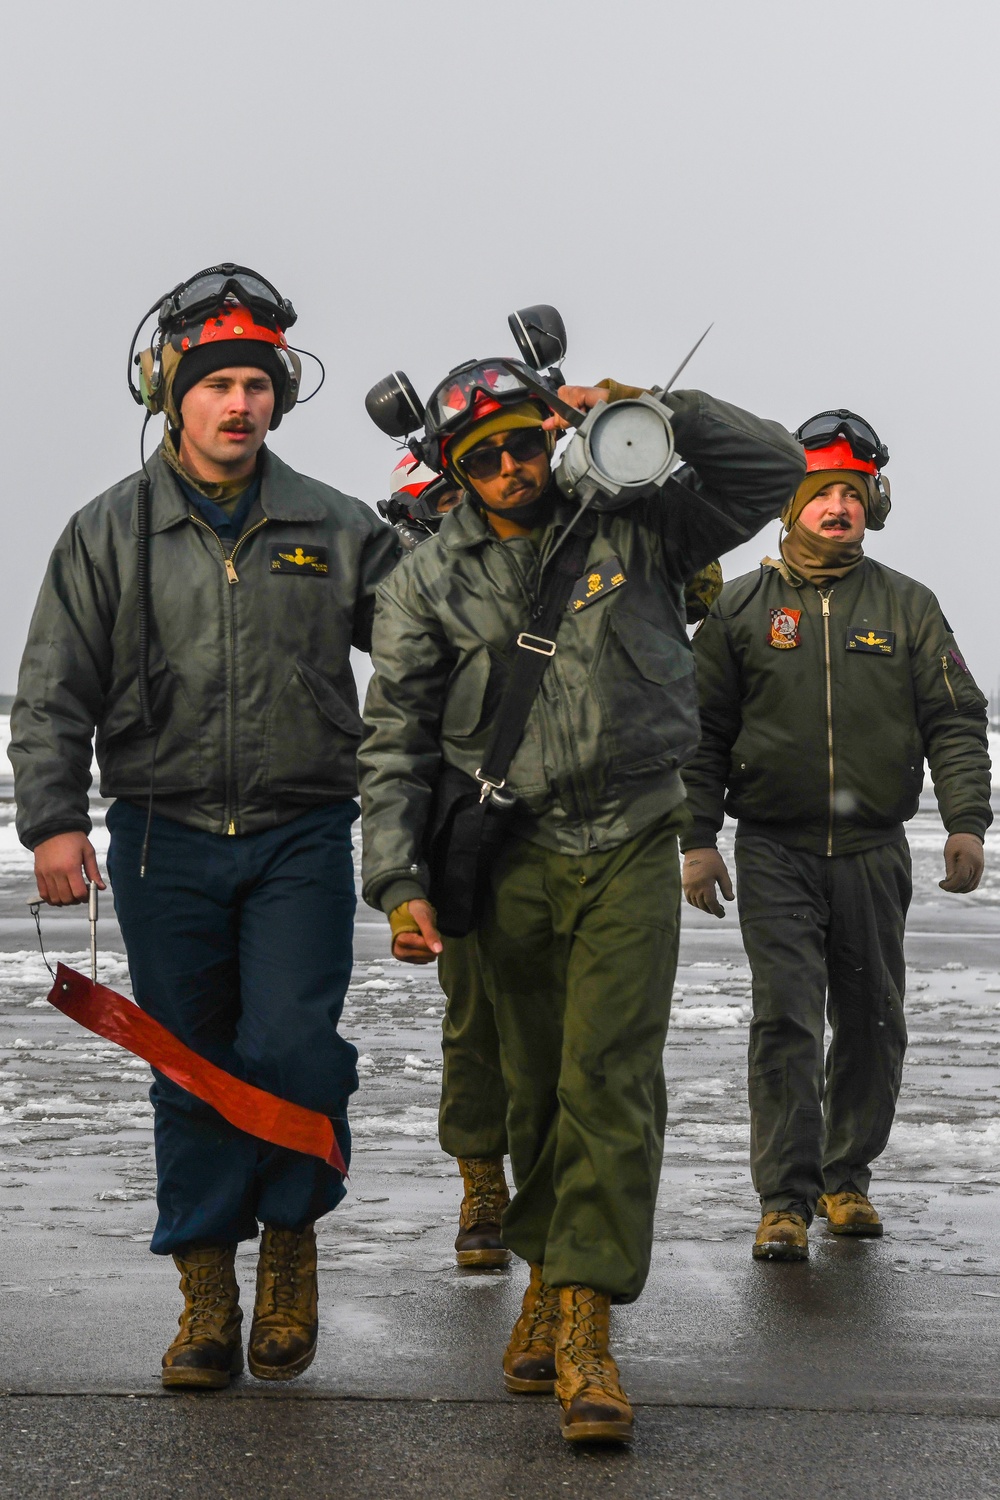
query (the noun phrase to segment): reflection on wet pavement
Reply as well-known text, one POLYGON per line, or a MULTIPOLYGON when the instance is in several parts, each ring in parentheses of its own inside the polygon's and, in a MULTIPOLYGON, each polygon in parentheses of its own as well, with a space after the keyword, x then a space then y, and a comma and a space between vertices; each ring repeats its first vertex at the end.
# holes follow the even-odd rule
MULTIPOLYGON (((21 936, 15 951, 0 952, 0 1302, 8 1341, 37 1299, 75 1298, 97 1305, 143 1303, 151 1347, 158 1348, 174 1314, 172 1269, 144 1254, 155 1212, 148 1068, 66 1020, 45 1002, 49 976, 40 955, 21 936)), ((817 1228, 807 1282, 818 1317, 817 1276, 824 1267, 850 1278, 863 1263, 879 1267, 878 1287, 961 1277, 983 1316, 1000 1297, 1000 1246, 995 1231, 1000 1165, 1000 869, 974 897, 948 898, 937 890, 943 834, 934 816, 923 813, 911 828, 916 896, 911 925, 907 1005, 910 1042, 898 1119, 871 1189, 888 1227, 881 1244, 845 1247, 817 1228)), ((321 1359, 305 1384, 351 1388, 349 1346, 395 1347, 391 1388, 404 1390, 426 1351, 398 1336, 432 1287, 436 1338, 449 1344, 447 1308, 474 1309, 484 1347, 491 1350, 518 1297, 522 1273, 470 1276, 455 1271, 451 1251, 460 1194, 457 1172, 436 1146, 442 998, 432 970, 407 968, 387 958, 379 917, 359 907, 359 950, 342 1029, 359 1046, 361 1087, 353 1105, 354 1171, 347 1201, 318 1225, 326 1324, 347 1342, 321 1359)), ((621 1314, 620 1344, 648 1399, 665 1398, 691 1350, 663 1347, 663 1322, 676 1291, 692 1327, 731 1353, 745 1333, 736 1323, 768 1286, 766 1277, 745 1283, 757 1207, 749 1178, 745 1062, 750 980, 732 911, 722 924, 687 922, 666 1055, 670 1118, 656 1231, 654 1276, 648 1299, 621 1314)), ((30 889, 30 857, 0 823, 0 918, 21 919, 30 889)), ((101 979, 129 994, 126 964, 110 914, 102 926, 101 979)), ((137 1347, 106 1373, 111 1388, 150 1384, 149 1349, 136 1334, 137 1347)), ((16 1331, 0 1382, 45 1382, 36 1362, 18 1355, 16 1331)), ((77 1350, 56 1388, 104 1378, 86 1370, 87 1329, 81 1322, 77 1350)), ((49 956, 86 970, 82 944, 60 951, 60 917, 44 922, 49 956)), ((253 1272, 254 1247, 244 1246, 239 1259, 245 1282, 253 1272)))

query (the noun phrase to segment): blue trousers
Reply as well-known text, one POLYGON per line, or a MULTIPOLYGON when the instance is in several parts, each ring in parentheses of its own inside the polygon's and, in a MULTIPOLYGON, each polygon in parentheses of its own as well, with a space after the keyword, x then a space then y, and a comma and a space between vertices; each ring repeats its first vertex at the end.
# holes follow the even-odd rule
MULTIPOLYGON (((359 812, 353 801, 313 810, 276 829, 241 837, 210 834, 161 817, 154 817, 146 878, 139 875, 146 811, 121 800, 108 809, 108 867, 136 1001, 185 1044, 226 1071, 254 1085, 331 1117, 345 1161, 351 1160, 346 1102, 358 1085, 355 1048, 337 1032, 351 969, 355 898, 350 829, 359 812)), ((341 1175, 317 1158, 270 1145, 230 1126, 217 1112, 153 1070, 158 1219, 150 1248, 158 1255, 256 1237, 259 1222, 297 1230, 333 1209, 345 1193, 341 1175)))

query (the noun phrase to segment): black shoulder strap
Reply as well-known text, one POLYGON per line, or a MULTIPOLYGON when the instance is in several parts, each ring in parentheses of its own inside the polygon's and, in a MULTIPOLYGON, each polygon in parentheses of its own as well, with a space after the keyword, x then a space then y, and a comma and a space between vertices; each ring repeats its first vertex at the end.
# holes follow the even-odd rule
POLYGON ((544 578, 532 621, 533 629, 522 631, 517 638, 517 652, 495 720, 483 763, 476 776, 482 787, 482 801, 489 796, 500 806, 512 800, 502 792, 509 767, 523 736, 529 715, 543 676, 557 648, 557 637, 574 586, 585 564, 591 538, 574 533, 554 558, 544 578))

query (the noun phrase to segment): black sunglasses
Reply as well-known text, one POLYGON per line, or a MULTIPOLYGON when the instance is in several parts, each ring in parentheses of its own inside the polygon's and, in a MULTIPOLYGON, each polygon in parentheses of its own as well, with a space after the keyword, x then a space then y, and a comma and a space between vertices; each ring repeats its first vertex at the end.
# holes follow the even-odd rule
POLYGON ((548 453, 548 435, 541 427, 516 430, 508 434, 502 444, 494 445, 483 444, 472 449, 458 461, 461 467, 470 478, 483 481, 495 478, 501 473, 503 453, 507 453, 515 463, 524 463, 548 453))

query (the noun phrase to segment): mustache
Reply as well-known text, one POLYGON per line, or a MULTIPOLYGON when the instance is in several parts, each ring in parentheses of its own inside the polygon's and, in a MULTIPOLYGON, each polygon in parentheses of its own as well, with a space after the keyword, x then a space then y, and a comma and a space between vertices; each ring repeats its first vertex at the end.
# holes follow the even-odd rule
POLYGON ((255 425, 251 420, 242 418, 234 418, 225 420, 219 424, 219 430, 225 432, 233 432, 252 433, 255 429, 255 425))

